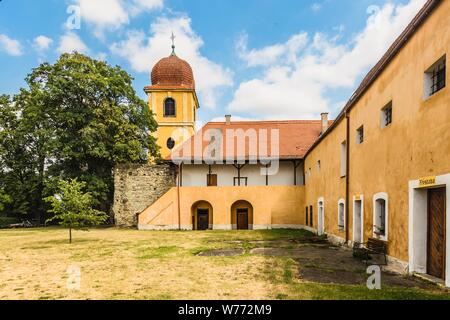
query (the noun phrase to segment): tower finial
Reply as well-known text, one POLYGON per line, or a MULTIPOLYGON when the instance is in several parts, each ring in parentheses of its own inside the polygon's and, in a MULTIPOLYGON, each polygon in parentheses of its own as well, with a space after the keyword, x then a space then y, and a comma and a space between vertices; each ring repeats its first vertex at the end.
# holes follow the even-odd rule
POLYGON ((175 44, 174 42, 176 37, 175 36, 172 30, 171 41, 172 39, 172 55, 176 55, 175 52, 175 44))

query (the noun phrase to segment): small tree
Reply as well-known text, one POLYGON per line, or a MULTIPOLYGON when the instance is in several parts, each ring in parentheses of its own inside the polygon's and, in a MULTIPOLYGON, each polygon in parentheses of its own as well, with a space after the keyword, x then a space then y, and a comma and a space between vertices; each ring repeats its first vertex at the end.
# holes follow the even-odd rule
POLYGON ((72 179, 68 181, 63 180, 59 181, 59 194, 44 199, 51 205, 51 210, 48 210, 55 215, 46 221, 49 222, 57 220, 62 227, 69 228, 69 243, 72 243, 72 229, 86 230, 90 226, 100 225, 106 221, 108 217, 106 213, 93 209, 94 200, 89 192, 82 192, 86 186, 86 183, 77 181, 77 179, 72 179))

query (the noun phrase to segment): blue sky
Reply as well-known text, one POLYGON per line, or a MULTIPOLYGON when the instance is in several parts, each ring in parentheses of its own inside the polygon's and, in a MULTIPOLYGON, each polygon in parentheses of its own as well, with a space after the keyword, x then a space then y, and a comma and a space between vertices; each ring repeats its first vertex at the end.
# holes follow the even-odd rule
POLYGON ((201 105, 200 120, 205 121, 220 118, 225 114, 232 114, 235 119, 302 119, 319 118, 320 112, 328 111, 334 117, 356 87, 363 76, 376 62, 426 1, 424 0, 246 0, 240 1, 226 0, 1 0, 0 8, 0 93, 13 94, 24 84, 23 80, 33 67, 44 61, 54 62, 61 52, 76 50, 121 66, 135 78, 135 89, 144 99, 143 86, 150 84, 149 73, 155 62, 170 53, 170 33, 174 30, 177 55, 191 63, 195 74, 201 105), (80 13, 80 28, 73 28, 75 20, 67 20, 80 13))

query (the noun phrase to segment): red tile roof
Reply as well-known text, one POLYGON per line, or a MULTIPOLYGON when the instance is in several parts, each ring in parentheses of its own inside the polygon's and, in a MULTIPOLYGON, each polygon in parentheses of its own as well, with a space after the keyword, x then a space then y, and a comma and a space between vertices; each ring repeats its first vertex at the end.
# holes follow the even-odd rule
MULTIPOLYGON (((206 125, 192 137, 173 152, 173 156, 169 156, 168 160, 173 160, 175 163, 177 159, 190 160, 206 160, 205 157, 210 156, 214 159, 219 159, 224 160, 231 159, 235 160, 244 158, 247 160, 257 157, 259 159, 276 156, 276 148, 279 147, 279 159, 303 159, 306 153, 309 149, 320 136, 322 129, 320 120, 316 121, 309 121, 295 120, 293 121, 263 121, 241 122, 232 122, 228 124, 224 122, 211 122, 206 125), (214 143, 223 147, 211 155, 207 147, 211 144, 209 136, 218 136, 214 143), (234 138, 234 144, 229 144, 227 149, 227 139, 233 141, 233 134, 237 134, 238 138, 234 138), (245 147, 238 149, 238 139, 245 142, 245 147), (257 137, 254 143, 249 143, 249 136, 257 137), (267 147, 267 152, 263 152, 266 145, 267 147), (275 139, 278 133, 280 139, 275 139), (267 144, 263 141, 267 138, 267 144), (197 145, 202 147, 196 149, 197 145), (242 134, 244 131, 247 135, 242 134), (264 137, 260 140, 260 136, 264 137)), ((331 126, 332 121, 328 122, 331 126)))

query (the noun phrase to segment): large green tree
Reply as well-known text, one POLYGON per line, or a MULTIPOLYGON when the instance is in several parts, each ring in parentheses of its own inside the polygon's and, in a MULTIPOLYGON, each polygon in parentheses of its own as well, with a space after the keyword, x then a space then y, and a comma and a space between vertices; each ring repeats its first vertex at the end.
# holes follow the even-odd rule
POLYGON ((36 159, 32 145, 33 130, 27 130, 26 127, 27 118, 24 112, 7 96, 0 96, 0 187, 9 199, 14 199, 2 206, 2 210, 13 216, 20 216, 28 214, 32 212, 39 212, 39 203, 37 193, 38 177, 37 170, 36 159))
MULTIPOLYGON (((79 53, 63 54, 54 64, 44 63, 34 69, 26 79, 28 88, 22 89, 10 102, 8 97, 2 97, 2 113, 0 127, 8 127, 8 135, 0 136, 1 142, 10 141, 10 147, 0 151, 0 156, 11 160, 7 163, 2 163, 6 175, 12 178, 31 173, 32 177, 24 176, 30 190, 18 185, 25 190, 26 200, 21 200, 27 213, 34 211, 41 213, 47 211, 43 199, 57 190, 57 182, 61 179, 77 178, 81 181, 86 182, 87 190, 92 196, 96 207, 104 211, 108 211, 112 202, 113 188, 112 168, 119 163, 146 163, 150 157, 158 157, 158 149, 152 134, 156 129, 157 125, 145 101, 139 98, 133 87, 133 78, 118 66, 111 66, 104 62, 95 60, 79 53)), ((40 214, 41 223, 47 218, 40 214)))

